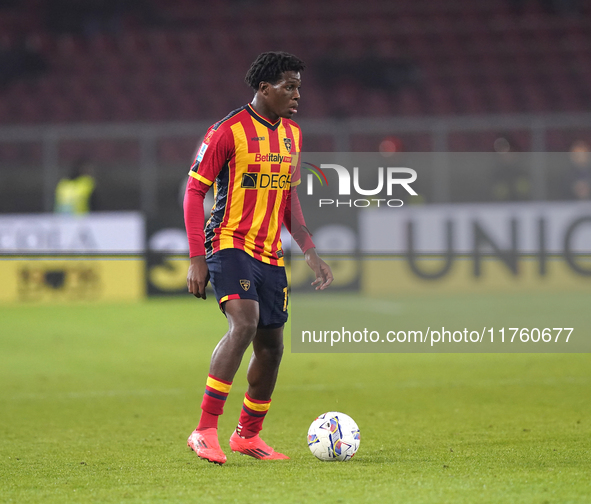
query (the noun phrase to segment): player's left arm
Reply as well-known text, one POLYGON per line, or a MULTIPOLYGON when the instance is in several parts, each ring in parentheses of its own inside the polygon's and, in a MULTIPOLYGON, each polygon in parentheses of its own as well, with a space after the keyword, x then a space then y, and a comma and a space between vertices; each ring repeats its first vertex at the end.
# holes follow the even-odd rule
POLYGON ((306 226, 303 214, 295 186, 288 193, 283 222, 290 233, 304 254, 307 265, 315 272, 315 280, 311 283, 318 290, 323 290, 329 286, 333 281, 333 275, 330 267, 326 262, 321 259, 317 253, 316 248, 311 238, 311 234, 306 226))
POLYGON ((316 277, 311 285, 315 286, 316 290, 325 290, 333 281, 333 275, 330 266, 323 260, 319 257, 316 251, 316 248, 309 248, 304 254, 306 262, 310 268, 314 271, 316 277))
POLYGON ((312 284, 318 290, 323 290, 329 286, 333 281, 333 275, 330 266, 318 256, 315 246, 311 238, 312 235, 306 226, 300 202, 297 193, 297 186, 301 181, 301 167, 302 135, 298 125, 294 123, 294 127, 297 128, 297 142, 296 161, 290 182, 291 188, 288 193, 285 210, 284 219, 284 224, 304 254, 306 262, 310 268, 314 271, 315 279, 312 284))
POLYGON ((193 163, 187 185, 184 202, 184 215, 190 254, 190 264, 187 276, 187 290, 198 298, 206 299, 206 288, 210 275, 205 258, 204 213, 203 202, 206 194, 214 182, 222 168, 232 154, 234 147, 227 130, 216 130, 212 127, 207 133, 193 163))

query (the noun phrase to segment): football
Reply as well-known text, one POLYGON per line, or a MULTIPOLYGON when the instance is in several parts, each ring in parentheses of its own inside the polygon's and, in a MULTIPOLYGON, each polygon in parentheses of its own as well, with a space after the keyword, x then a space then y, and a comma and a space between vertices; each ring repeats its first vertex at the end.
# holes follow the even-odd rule
POLYGON ((358 427, 354 420, 349 416, 343 413, 337 412, 327 412, 317 417, 312 423, 308 431, 308 435, 307 439, 310 450, 319 460, 326 461, 348 461, 354 456, 359 447, 360 441, 360 432, 358 427))

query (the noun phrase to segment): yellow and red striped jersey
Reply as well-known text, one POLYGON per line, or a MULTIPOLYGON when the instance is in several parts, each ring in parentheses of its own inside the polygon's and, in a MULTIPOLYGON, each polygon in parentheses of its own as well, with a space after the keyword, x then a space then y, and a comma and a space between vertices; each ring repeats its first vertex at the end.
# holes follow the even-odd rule
POLYGON ((189 173, 192 177, 209 186, 213 185, 215 203, 205 229, 205 250, 208 257, 220 250, 228 248, 238 248, 265 263, 283 266, 283 252, 280 237, 286 202, 290 189, 300 183, 299 160, 302 139, 300 127, 290 119, 280 118, 273 124, 260 115, 248 104, 231 113, 208 130, 189 173))

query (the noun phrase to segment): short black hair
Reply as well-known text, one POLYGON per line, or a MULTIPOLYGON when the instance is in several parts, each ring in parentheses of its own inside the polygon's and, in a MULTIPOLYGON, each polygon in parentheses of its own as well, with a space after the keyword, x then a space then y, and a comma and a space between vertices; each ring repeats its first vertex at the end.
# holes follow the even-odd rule
POLYGON ((257 91, 261 82, 268 82, 275 85, 281 78, 282 73, 289 71, 301 72, 305 67, 304 62, 295 56, 285 52, 267 52, 259 55, 251 65, 245 77, 245 82, 253 89, 257 91))

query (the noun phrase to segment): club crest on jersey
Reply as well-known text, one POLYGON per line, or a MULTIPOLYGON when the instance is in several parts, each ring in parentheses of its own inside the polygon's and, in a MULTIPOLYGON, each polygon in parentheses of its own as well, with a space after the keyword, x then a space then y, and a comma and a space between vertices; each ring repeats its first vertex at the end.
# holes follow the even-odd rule
POLYGON ((291 139, 289 138, 284 138, 284 143, 287 150, 287 151, 291 153, 292 143, 291 139))
POLYGON ((251 283, 249 280, 241 279, 240 282, 240 284, 244 291, 248 291, 250 287, 251 283))

